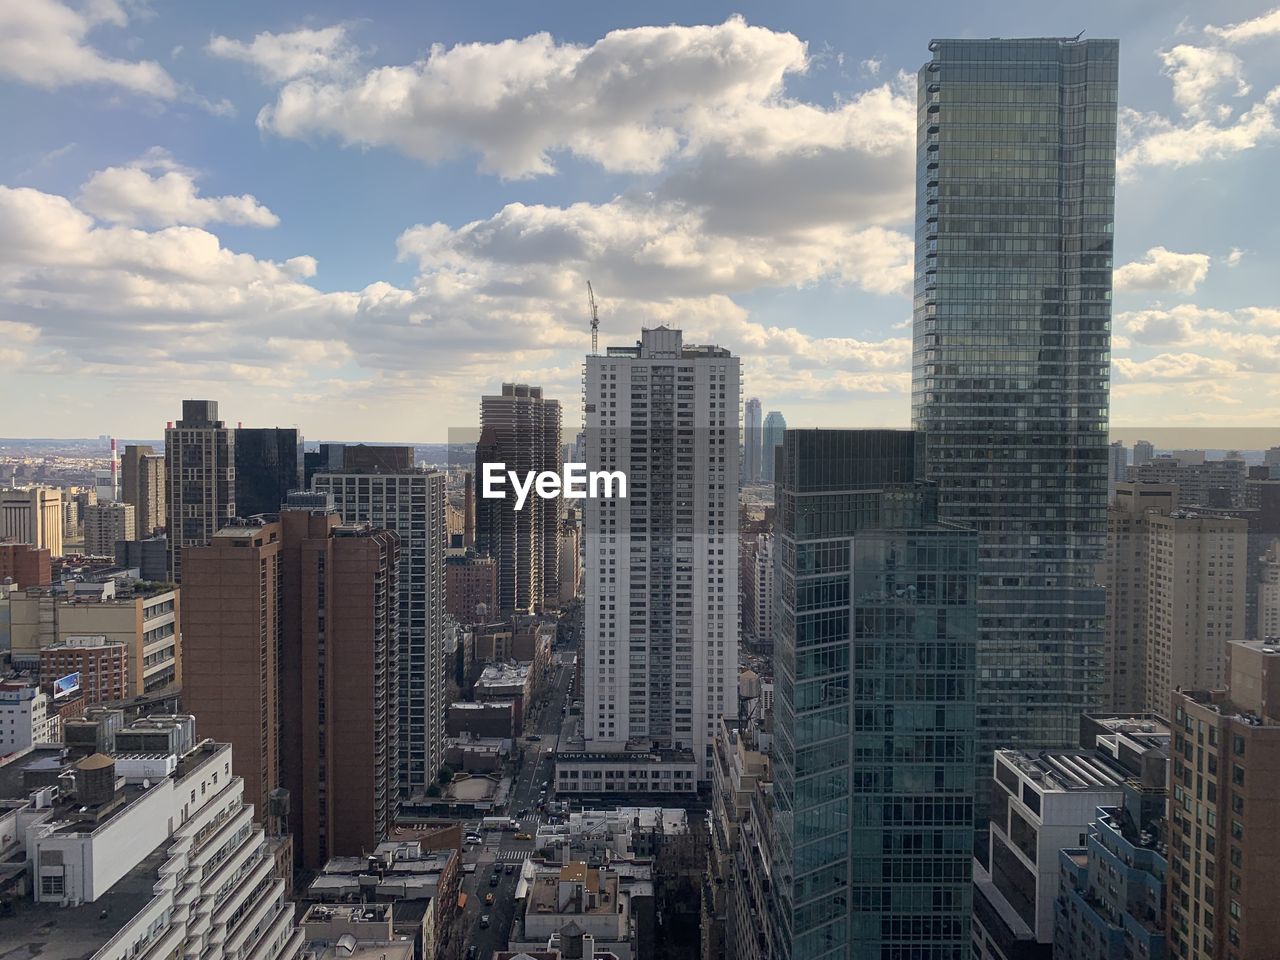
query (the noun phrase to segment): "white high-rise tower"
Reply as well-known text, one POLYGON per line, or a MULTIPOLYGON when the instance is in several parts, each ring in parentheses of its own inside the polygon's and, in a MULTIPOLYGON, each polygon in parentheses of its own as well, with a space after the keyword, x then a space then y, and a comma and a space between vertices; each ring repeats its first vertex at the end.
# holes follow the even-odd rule
POLYGON ((719 718, 735 711, 738 625, 739 360, 721 347, 684 345, 681 330, 645 329, 634 347, 610 347, 605 355, 586 358, 585 397, 585 457, 589 470, 621 470, 627 477, 627 499, 586 499, 585 732, 588 751, 607 752, 646 746, 692 753, 701 780, 709 779, 709 753, 719 718))

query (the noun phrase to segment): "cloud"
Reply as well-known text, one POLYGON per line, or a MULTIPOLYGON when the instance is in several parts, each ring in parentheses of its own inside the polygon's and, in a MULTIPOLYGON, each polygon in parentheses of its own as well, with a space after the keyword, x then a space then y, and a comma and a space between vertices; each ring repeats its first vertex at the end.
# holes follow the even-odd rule
POLYGON ((1146 360, 1137 360, 1126 358, 1116 358, 1113 362, 1113 369, 1122 380, 1134 382, 1186 382, 1230 377, 1236 373, 1236 366, 1229 362, 1192 353, 1161 354, 1146 360))
POLYGON ((1280 135, 1277 112, 1280 108, 1280 87, 1276 87, 1238 116, 1223 122, 1201 119, 1189 124, 1178 125, 1157 114, 1124 109, 1120 113, 1121 140, 1125 145, 1119 154, 1117 166, 1122 178, 1133 176, 1139 168, 1155 166, 1183 167, 1211 159, 1221 159, 1253 148, 1280 135))
POLYGON ((124 27, 128 19, 123 8, 111 0, 100 0, 77 10, 56 0, 21 0, 0 4, 0 75, 7 75, 29 85, 51 90, 82 84, 99 84, 116 87, 160 100, 175 100, 180 94, 179 86, 163 68, 153 61, 131 61, 107 57, 86 41, 87 35, 100 25, 124 27))
POLYGON ((109 167, 93 174, 81 188, 78 206, 101 219, 127 225, 170 226, 180 224, 202 226, 215 222, 261 227, 275 227, 280 219, 251 195, 212 197, 200 197, 193 173, 176 165, 168 155, 154 152, 126 167, 109 167), (163 171, 154 176, 152 170, 163 171))
POLYGON ((1235 54, 1216 48, 1204 48, 1186 44, 1181 44, 1160 53, 1165 73, 1172 81, 1174 101, 1188 117, 1200 117, 1213 108, 1213 100, 1222 88, 1234 88, 1234 96, 1240 97, 1249 94, 1250 88, 1243 75, 1243 64, 1235 54))
POLYGON ((281 83, 305 76, 320 76, 346 73, 354 67, 358 55, 356 49, 348 40, 344 26, 337 25, 319 29, 303 29, 287 33, 261 32, 247 43, 219 35, 212 38, 207 47, 208 52, 216 57, 244 62, 253 65, 271 82, 281 83))
POLYGON ((1237 247, 1233 247, 1224 259, 1227 266, 1232 268, 1238 266, 1245 254, 1244 251, 1237 247))
POLYGON ((1157 291, 1192 295, 1207 275, 1211 257, 1206 253, 1176 253, 1158 245, 1148 250, 1144 259, 1120 266, 1114 272, 1114 283, 1116 291, 1157 291))
POLYGON ((1139 344, 1183 344, 1200 341, 1208 327, 1224 328, 1236 325, 1237 319, 1229 312, 1200 307, 1189 304, 1181 304, 1170 309, 1154 308, 1118 313, 1114 319, 1114 326, 1133 342, 1139 344))
POLYGON ((1254 18, 1224 27, 1210 25, 1205 27, 1205 33, 1218 37, 1229 44, 1248 42, 1257 39, 1280 35, 1280 7, 1254 18))
MULTIPOLYGON (((297 404, 295 397, 336 397, 366 409, 401 409, 406 398, 462 397, 494 379, 494 371, 523 371, 570 397, 587 340, 583 285, 588 269, 601 280, 604 343, 630 342, 640 326, 666 323, 682 327, 691 341, 723 343, 742 355, 773 395, 834 399, 905 390, 909 382, 910 338, 896 334, 883 340, 812 336, 793 326, 761 324, 714 285, 718 275, 735 288, 802 283, 817 270, 849 271, 849 282, 881 283, 872 259, 898 244, 891 268, 909 272, 909 243, 875 227, 864 237, 817 234, 795 248, 774 251, 740 238, 699 235, 697 214, 629 201, 564 209, 517 206, 456 230, 436 224, 405 232, 401 249, 419 262, 419 276, 408 289, 378 280, 361 289, 322 292, 307 281, 318 273, 315 259, 304 254, 279 262, 234 252, 208 230, 186 224, 149 229, 103 222, 68 198, 28 188, 0 187, 0 337, 24 355, 24 369, 49 375, 72 368, 89 381, 105 384, 146 381, 149 387, 235 382, 253 391, 287 391, 280 403, 297 404), (567 258, 552 269, 544 261, 552 255, 567 258)), ((154 164, 167 164, 181 171, 168 155, 152 154, 154 164)), ((465 416, 471 405, 460 402, 453 415, 465 416)))
POLYGON ((905 292, 911 280, 913 242, 904 234, 878 227, 826 226, 773 236, 723 233, 711 229, 700 211, 679 203, 617 198, 605 204, 578 203, 565 208, 510 203, 494 216, 452 229, 441 223, 411 227, 397 241, 401 257, 417 257, 424 272, 474 280, 478 292, 499 291, 542 295, 583 285, 589 276, 603 290, 620 297, 666 298, 740 293, 764 287, 797 286, 831 278, 883 294, 905 292))
POLYGON ((809 63, 807 46, 793 35, 753 26, 736 16, 719 25, 645 27, 613 31, 588 47, 558 42, 546 33, 498 42, 433 47, 425 58, 407 66, 382 66, 357 76, 328 79, 301 75, 282 86, 276 101, 259 112, 259 127, 283 137, 335 136, 347 144, 387 146, 432 164, 465 152, 478 154, 480 168, 510 180, 553 173, 557 154, 568 154, 614 172, 655 173, 674 159, 717 149, 731 157, 766 161, 784 155, 854 148, 872 154, 892 154, 914 135, 913 98, 904 100, 886 124, 873 103, 862 97, 827 108, 794 101, 783 94, 785 77, 805 72, 809 63))

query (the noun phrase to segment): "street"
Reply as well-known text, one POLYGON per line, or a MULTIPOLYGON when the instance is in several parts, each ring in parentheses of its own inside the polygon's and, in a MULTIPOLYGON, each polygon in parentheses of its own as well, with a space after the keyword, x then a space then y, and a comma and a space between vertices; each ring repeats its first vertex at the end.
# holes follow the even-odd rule
POLYGON ((515 741, 514 750, 519 758, 507 816, 521 820, 518 830, 481 831, 484 841, 464 851, 464 864, 476 863, 475 873, 463 876, 462 890, 467 896, 467 905, 459 923, 460 937, 455 939, 451 957, 466 960, 468 948, 475 945, 477 960, 485 960, 506 946, 516 907, 514 897, 522 863, 533 850, 533 840, 515 840, 516 832, 533 836, 546 816, 537 809, 543 784, 554 780, 554 753, 559 737, 562 715, 573 670, 569 665, 557 663, 554 667, 554 679, 541 703, 531 704, 525 718, 525 737, 515 741), (499 871, 497 886, 489 886, 494 869, 499 871), (486 906, 483 898, 491 892, 495 903, 486 906), (488 928, 480 928, 481 916, 489 916, 488 928), (530 734, 540 736, 540 741, 528 742, 530 734))

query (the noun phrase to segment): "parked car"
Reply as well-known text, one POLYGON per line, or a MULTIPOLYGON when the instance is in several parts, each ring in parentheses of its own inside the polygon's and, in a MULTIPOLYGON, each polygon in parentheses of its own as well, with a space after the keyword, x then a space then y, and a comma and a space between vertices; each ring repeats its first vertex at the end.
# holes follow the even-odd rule
POLYGON ((481 916, 479 925, 481 929, 487 929, 490 924, 490 918, 488 914, 485 914, 481 916))

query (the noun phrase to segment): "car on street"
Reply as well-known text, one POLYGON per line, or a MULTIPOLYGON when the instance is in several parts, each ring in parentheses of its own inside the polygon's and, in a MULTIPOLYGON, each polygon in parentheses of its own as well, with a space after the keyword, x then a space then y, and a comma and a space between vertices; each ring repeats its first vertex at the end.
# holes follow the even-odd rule
POLYGON ((483 914, 480 919, 479 925, 481 929, 487 929, 490 924, 490 918, 488 914, 483 914))
POLYGON ((466 956, 468 960, 475 960, 478 956, 478 950, 477 946, 473 945, 468 948, 466 956))
POLYGON ((496 887, 499 883, 500 877, 499 873, 495 872, 495 873, 491 875, 489 882, 489 887, 496 887))
POLYGON ((526 832, 519 832, 515 834, 514 839, 518 841, 527 841, 533 839, 532 835, 526 832))
POLYGON ((527 740, 530 742, 540 742, 542 738, 540 735, 535 734, 527 736, 527 740))
POLYGON ((485 895, 484 901, 486 906, 494 904, 495 896, 493 892, 490 892, 485 895))
POLYGON ((509 875, 513 874, 516 865, 508 863, 505 869, 505 874, 509 875))
POLYGON ((477 844, 482 842, 482 838, 479 834, 471 833, 466 835, 465 839, 467 843, 477 844))

